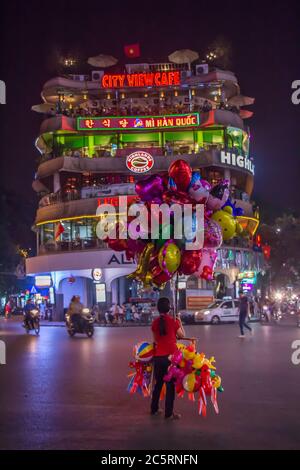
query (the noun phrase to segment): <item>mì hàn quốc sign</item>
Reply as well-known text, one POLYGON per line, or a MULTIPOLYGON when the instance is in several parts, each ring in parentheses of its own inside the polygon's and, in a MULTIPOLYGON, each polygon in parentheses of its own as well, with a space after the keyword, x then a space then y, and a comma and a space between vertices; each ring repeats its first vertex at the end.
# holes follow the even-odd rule
POLYGON ((104 74, 101 80, 101 87, 108 89, 124 88, 128 87, 132 88, 153 87, 173 86, 180 85, 180 71, 169 71, 167 72, 151 72, 127 74, 104 74))
POLYGON ((81 117, 77 118, 77 130, 95 130, 99 131, 108 129, 113 130, 122 130, 126 129, 139 130, 166 129, 175 128, 183 128, 196 127, 200 125, 200 118, 199 113, 192 113, 188 114, 182 114, 159 116, 131 116, 113 117, 115 116, 107 117, 81 117))

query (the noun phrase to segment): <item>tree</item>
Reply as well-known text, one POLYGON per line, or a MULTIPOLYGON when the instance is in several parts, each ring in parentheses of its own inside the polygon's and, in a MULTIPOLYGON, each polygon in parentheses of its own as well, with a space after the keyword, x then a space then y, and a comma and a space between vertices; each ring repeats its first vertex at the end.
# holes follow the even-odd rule
POLYGON ((30 200, 25 200, 19 197, 17 193, 0 188, 0 211, 1 215, 0 224, 0 295, 5 296, 17 292, 18 288, 15 272, 17 266, 22 260, 24 256, 24 251, 19 248, 24 246, 26 252, 31 251, 34 243, 34 236, 30 229, 33 218, 34 208, 30 200))
POLYGON ((289 285, 295 288, 300 288, 300 252, 299 248, 300 244, 300 219, 290 214, 284 214, 284 215, 276 219, 273 224, 263 224, 260 229, 263 241, 269 243, 271 247, 270 268, 270 278, 273 287, 278 288, 285 287, 289 285))

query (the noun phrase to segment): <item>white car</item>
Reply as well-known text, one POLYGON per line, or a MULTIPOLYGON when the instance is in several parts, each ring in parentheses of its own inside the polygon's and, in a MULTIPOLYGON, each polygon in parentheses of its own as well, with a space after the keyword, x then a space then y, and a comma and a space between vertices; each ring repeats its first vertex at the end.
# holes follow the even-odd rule
POLYGON ((228 322, 237 322, 239 319, 239 300, 217 300, 206 308, 202 310, 195 312, 194 317, 195 323, 202 322, 208 322, 212 324, 216 324, 228 322))

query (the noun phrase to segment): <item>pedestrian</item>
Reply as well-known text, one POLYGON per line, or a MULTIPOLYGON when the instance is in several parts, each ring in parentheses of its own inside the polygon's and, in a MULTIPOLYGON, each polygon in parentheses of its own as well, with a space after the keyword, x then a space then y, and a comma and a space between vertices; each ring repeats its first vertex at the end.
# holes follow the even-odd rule
POLYGON ((125 301, 122 305, 121 307, 120 305, 119 314, 120 320, 122 324, 125 323, 126 313, 126 305, 125 301))
POLYGON ((247 296, 242 292, 244 291, 240 291, 240 299, 239 316, 240 338, 244 338, 244 327, 250 331, 252 334, 252 330, 250 327, 246 322, 247 316, 248 314, 249 304, 247 296))
POLYGON ((44 321, 45 317, 46 306, 44 301, 43 300, 40 304, 39 309, 40 311, 41 319, 43 319, 44 321))
POLYGON ((114 322, 118 324, 119 320, 119 306, 118 304, 114 304, 113 313, 114 318, 114 322))
POLYGON ((133 321, 140 321, 140 317, 136 304, 132 304, 131 310, 132 312, 133 321))
POLYGON ((8 318, 10 316, 12 309, 11 305, 11 301, 9 299, 5 306, 5 318, 8 318))
MULTIPOLYGON (((159 313, 159 317, 152 322, 152 330, 155 344, 154 361, 154 372, 155 384, 152 396, 151 407, 151 415, 157 415, 161 413, 159 409, 159 401, 162 388, 164 384, 164 377, 167 373, 170 364, 169 357, 176 351, 176 342, 177 338, 184 338, 185 334, 181 321, 178 317, 176 319, 171 316, 170 313, 171 308, 169 298, 163 297, 157 301, 157 309, 159 313)), ((178 413, 174 413, 175 385, 174 381, 166 382, 165 419, 178 419, 181 417, 178 413)))

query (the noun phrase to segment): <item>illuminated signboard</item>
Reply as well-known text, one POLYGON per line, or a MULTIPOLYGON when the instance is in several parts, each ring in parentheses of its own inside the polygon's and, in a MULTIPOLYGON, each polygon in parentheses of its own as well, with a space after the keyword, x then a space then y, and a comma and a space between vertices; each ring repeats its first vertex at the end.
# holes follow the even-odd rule
POLYGON ((167 72, 155 72, 145 73, 123 74, 104 74, 101 81, 101 86, 108 89, 130 87, 152 87, 173 86, 180 85, 180 71, 169 71, 167 72))
POLYGON ((101 117, 97 117, 93 118, 89 117, 77 117, 77 130, 82 130, 86 131, 91 130, 103 131, 108 129, 113 130, 122 130, 126 129, 139 130, 165 129, 176 128, 186 128, 199 126, 200 122, 200 118, 199 113, 192 113, 188 114, 176 114, 160 116, 143 116, 101 117))
POLYGON ((154 164, 154 160, 152 156, 148 153, 143 151, 136 151, 127 156, 126 161, 126 165, 129 170, 135 173, 143 173, 148 172, 152 168, 154 164))
POLYGON ((50 287, 52 284, 52 280, 50 275, 43 275, 39 276, 35 276, 35 286, 38 287, 50 287))
POLYGON ((97 303, 101 303, 106 302, 106 295, 105 284, 103 283, 99 283, 101 284, 96 284, 96 301, 97 303))
MULTIPOLYGON (((98 206, 108 204, 113 206, 117 208, 119 207, 119 197, 117 196, 115 197, 110 197, 98 198, 98 206)), ((127 195, 127 202, 128 206, 129 206, 134 203, 138 200, 138 196, 129 195, 128 197, 127 195)))
POLYGON ((92 276, 93 280, 95 283, 100 282, 100 281, 102 277, 102 270, 100 268, 96 268, 92 270, 92 276))
POLYGON ((224 164, 234 167, 244 169, 250 172, 254 175, 255 169, 255 167, 253 163, 248 157, 234 154, 234 153, 229 152, 221 151, 220 158, 221 163, 224 164))

